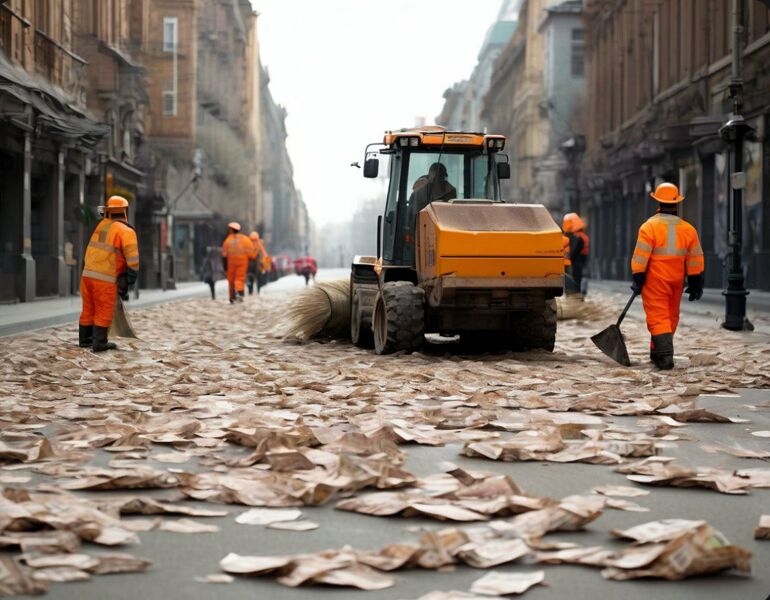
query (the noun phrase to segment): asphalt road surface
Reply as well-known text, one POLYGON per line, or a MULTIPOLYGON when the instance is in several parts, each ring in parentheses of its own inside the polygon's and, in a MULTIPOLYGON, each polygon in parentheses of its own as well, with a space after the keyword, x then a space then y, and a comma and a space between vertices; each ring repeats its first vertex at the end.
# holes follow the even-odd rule
MULTIPOLYGON (((270 577, 238 578, 231 584, 196 583, 196 578, 220 572, 218 562, 230 552, 247 555, 283 555, 334 549, 349 545, 358 549, 375 549, 400 541, 414 541, 419 535, 415 528, 438 529, 453 525, 423 518, 375 517, 335 510, 333 502, 321 507, 302 507, 303 517, 321 524, 315 531, 293 532, 239 524, 233 519, 247 507, 230 505, 228 517, 196 520, 220 526, 220 533, 187 535, 153 531, 139 534, 142 544, 125 550, 153 561, 147 573, 96 577, 84 583, 53 584, 47 596, 53 599, 161 600, 198 598, 237 599, 249 598, 294 599, 332 598, 411 599, 436 590, 467 590, 485 571, 462 566, 442 572, 416 569, 396 571, 397 584, 389 589, 365 592, 343 588, 315 586, 298 588, 283 587, 270 577)), ((723 574, 673 582, 656 580, 606 581, 594 567, 563 566, 505 565, 493 569, 502 572, 527 572, 544 567, 547 585, 534 587, 525 594, 528 599, 570 598, 575 599, 621 598, 625 600, 706 599, 764 600, 770 596, 770 541, 755 541, 752 535, 761 515, 770 513, 770 489, 753 489, 747 495, 735 496, 694 488, 645 487, 651 494, 633 499, 650 512, 607 510, 583 532, 549 534, 545 539, 616 548, 625 546, 611 537, 611 530, 665 518, 704 519, 732 542, 753 552, 752 576, 723 574)), ((741 389, 739 398, 726 395, 702 396, 698 405, 723 415, 748 419, 749 423, 688 423, 685 429, 690 441, 666 442, 659 453, 677 458, 682 464, 733 469, 769 466, 767 461, 708 452, 702 447, 719 442, 754 450, 770 450, 770 439, 751 436, 751 431, 770 430, 770 389, 741 389)), ((592 487, 603 484, 634 485, 610 467, 578 463, 528 462, 507 463, 462 457, 459 443, 438 447, 408 445, 405 468, 419 477, 437 473, 441 462, 450 461, 464 468, 508 474, 527 492, 558 499, 573 494, 590 493, 592 487)), ((286 296, 304 287, 301 277, 291 277, 272 284, 265 289, 266 302, 282 302, 286 296)), ((336 345, 312 344, 293 350, 298 362, 304 353, 335 355, 336 345)), ((741 337, 751 348, 760 343, 768 353, 767 325, 761 322, 758 332, 741 337)), ((211 339, 221 338, 219 325, 228 308, 218 302, 211 320, 211 339)), ((602 416, 607 425, 634 427, 640 417, 602 416)), ((439 364, 450 364, 457 359, 450 352, 430 359, 439 364)), ((106 466, 111 454, 100 451, 95 454, 93 464, 106 466)), ((320 272, 319 280, 346 276, 345 270, 320 272)), ((166 490, 140 492, 160 499, 174 494, 166 490)), ((369 361, 371 354, 356 350, 356 360, 369 361)), ((207 311, 207 300, 196 300, 199 311, 207 311)), ((586 335, 604 324, 599 322, 587 326, 586 335)), ((97 553, 103 550, 87 544, 83 551, 97 553)), ((168 464, 148 462, 159 469, 170 468, 168 464)), ((194 503, 205 508, 218 508, 222 505, 194 503)), ((36 474, 33 482, 49 481, 36 474)), ((92 494, 103 498, 112 491, 92 494)), ((713 328, 714 336, 721 335, 719 328, 713 328)), ((710 327, 708 319, 697 322, 710 327)), ((196 470, 186 463, 184 470, 196 470)))

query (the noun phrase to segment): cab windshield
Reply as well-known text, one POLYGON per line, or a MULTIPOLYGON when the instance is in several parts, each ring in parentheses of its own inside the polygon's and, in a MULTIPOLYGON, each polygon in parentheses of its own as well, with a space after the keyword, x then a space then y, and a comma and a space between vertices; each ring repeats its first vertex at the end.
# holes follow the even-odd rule
POLYGON ((392 166, 391 185, 385 216, 385 239, 392 241, 393 245, 386 244, 383 255, 386 261, 410 265, 414 265, 416 217, 419 212, 431 203, 464 200, 500 201, 499 188, 496 175, 496 155, 482 152, 451 151, 427 152, 413 151, 398 155, 392 166))

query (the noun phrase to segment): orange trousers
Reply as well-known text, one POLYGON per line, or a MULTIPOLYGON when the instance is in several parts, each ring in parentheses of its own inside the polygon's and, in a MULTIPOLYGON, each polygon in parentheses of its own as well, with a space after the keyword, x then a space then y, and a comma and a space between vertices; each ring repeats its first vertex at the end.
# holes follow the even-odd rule
POLYGON ((80 325, 94 325, 100 327, 109 327, 113 320, 117 295, 117 284, 82 276, 80 286, 82 305, 82 311, 79 321, 80 325))
POLYGON ((243 292, 245 288, 245 283, 248 266, 248 256, 230 257, 227 262, 227 276, 229 287, 230 298, 233 298, 237 292, 243 292))
POLYGON ((684 285, 683 278, 670 279, 662 277, 656 273, 649 271, 642 291, 642 299, 646 316, 647 328, 652 336, 668 333, 675 333, 678 325, 680 313, 680 306, 684 285))

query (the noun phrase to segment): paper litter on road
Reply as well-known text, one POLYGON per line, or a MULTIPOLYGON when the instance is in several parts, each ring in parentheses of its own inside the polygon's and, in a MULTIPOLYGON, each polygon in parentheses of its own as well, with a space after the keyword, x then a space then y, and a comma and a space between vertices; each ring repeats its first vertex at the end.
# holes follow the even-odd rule
POLYGON ((761 515, 758 526, 754 530, 754 538, 764 540, 770 540, 770 515, 761 515))
POLYGON ((215 525, 204 524, 190 519, 179 519, 177 520, 168 520, 162 521, 158 529, 165 532, 194 534, 203 533, 215 533, 221 530, 219 527, 215 525))
POLYGON ((505 573, 492 571, 474 582, 470 588, 472 593, 497 596, 514 594, 518 595, 524 593, 533 586, 541 583, 545 580, 545 575, 544 571, 536 571, 528 573, 505 573))
POLYGON ((242 513, 236 517, 235 521, 240 524, 257 525, 268 525, 279 522, 292 521, 302 518, 302 511, 294 509, 280 510, 282 509, 251 509, 242 513))

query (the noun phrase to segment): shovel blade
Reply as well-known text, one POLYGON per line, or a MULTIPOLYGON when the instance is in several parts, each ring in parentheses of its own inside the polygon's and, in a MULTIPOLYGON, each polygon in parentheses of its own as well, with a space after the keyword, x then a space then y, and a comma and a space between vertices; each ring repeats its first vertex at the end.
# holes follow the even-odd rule
POLYGON ((622 365, 627 366, 631 366, 631 364, 626 346, 621 332, 619 328, 616 324, 612 324, 604 330, 590 338, 596 346, 606 355, 622 365))
POLYGON ((112 323, 109 330, 109 336, 112 337, 137 338, 121 299, 118 298, 115 305, 115 309, 112 323))

